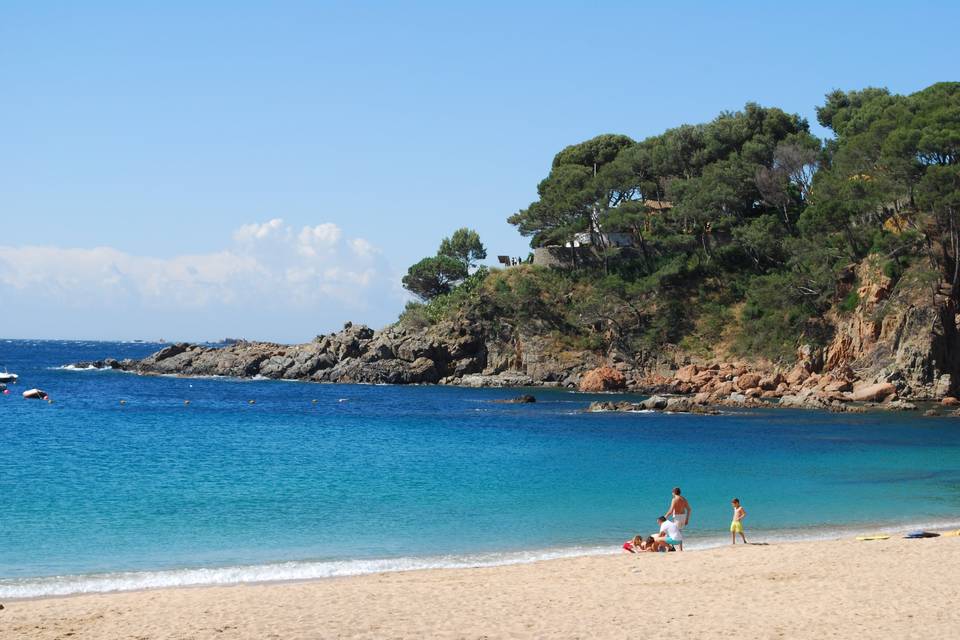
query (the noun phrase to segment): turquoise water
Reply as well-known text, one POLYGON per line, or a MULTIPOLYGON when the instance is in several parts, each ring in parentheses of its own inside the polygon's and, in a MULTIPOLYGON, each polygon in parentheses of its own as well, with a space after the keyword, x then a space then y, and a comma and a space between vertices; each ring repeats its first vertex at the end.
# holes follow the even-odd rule
POLYGON ((692 548, 725 541, 732 496, 740 497, 748 512, 747 535, 758 541, 843 534, 848 531, 960 521, 960 420, 924 418, 914 414, 841 415, 787 410, 762 410, 715 416, 583 413, 594 396, 537 388, 535 405, 496 404, 518 391, 142 377, 117 372, 58 370, 66 362, 111 356, 139 356, 157 349, 153 344, 0 341, 0 366, 21 373, 21 383, 0 399, 0 490, 4 503, 0 525, 0 598, 180 584, 314 577, 393 569, 514 562, 559 555, 613 551, 630 535, 654 531, 674 485, 681 485, 695 508, 686 540, 692 548), (35 385, 48 391, 55 403, 22 400, 21 391, 35 385))

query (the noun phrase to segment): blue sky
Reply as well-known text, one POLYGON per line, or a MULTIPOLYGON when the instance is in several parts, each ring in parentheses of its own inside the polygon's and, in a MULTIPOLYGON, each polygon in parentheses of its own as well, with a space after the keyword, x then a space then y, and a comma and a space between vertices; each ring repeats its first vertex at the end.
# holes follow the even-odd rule
POLYGON ((406 301, 398 281, 409 264, 434 252, 440 239, 461 225, 478 229, 491 254, 526 255, 527 243, 504 219, 529 203, 557 150, 606 131, 641 138, 680 124, 706 121, 749 100, 799 113, 814 122, 814 108, 829 90, 883 86, 904 94, 956 76, 960 6, 955 3, 672 3, 486 3, 158 2, 6 2, 0 3, 0 298, 4 337, 211 339, 229 336, 298 341, 338 328, 346 319, 381 326, 394 320, 406 301))

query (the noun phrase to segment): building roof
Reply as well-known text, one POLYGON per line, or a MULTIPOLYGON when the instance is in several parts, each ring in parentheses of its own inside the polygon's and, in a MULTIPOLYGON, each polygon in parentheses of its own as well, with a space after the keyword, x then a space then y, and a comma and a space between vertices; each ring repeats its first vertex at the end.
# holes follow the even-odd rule
POLYGON ((650 200, 648 199, 643 201, 643 205, 653 210, 660 211, 670 209, 673 207, 672 202, 667 201, 663 200, 650 200))

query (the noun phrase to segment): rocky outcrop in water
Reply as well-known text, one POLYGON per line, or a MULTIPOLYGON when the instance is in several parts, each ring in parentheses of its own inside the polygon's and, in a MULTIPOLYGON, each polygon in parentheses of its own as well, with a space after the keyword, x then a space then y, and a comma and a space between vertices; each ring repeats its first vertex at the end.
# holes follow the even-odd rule
POLYGON ((486 325, 461 319, 419 329, 409 329, 397 324, 377 332, 364 325, 347 324, 342 331, 318 337, 309 343, 293 345, 238 340, 228 345, 172 344, 141 360, 109 360, 75 363, 76 368, 110 368, 144 374, 200 376, 258 377, 344 383, 425 384, 458 384, 466 386, 575 386, 581 374, 598 363, 598 356, 590 353, 580 354, 561 364, 545 350, 545 342, 538 336, 514 335, 501 326, 495 335, 486 325))

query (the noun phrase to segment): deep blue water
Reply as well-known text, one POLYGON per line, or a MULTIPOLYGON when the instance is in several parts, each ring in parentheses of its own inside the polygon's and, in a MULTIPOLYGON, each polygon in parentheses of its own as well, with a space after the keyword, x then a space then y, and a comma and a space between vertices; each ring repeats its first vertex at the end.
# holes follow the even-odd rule
POLYGON ((22 377, 0 401, 0 597, 182 583, 306 577, 394 568, 510 561, 615 547, 630 535, 656 530, 655 518, 667 509, 671 487, 681 485, 695 508, 687 540, 692 547, 726 539, 732 496, 740 497, 748 512, 747 535, 766 540, 960 520, 960 420, 924 418, 914 414, 838 414, 766 409, 718 416, 583 413, 593 396, 557 390, 535 389, 536 405, 509 405, 490 402, 516 395, 518 390, 477 390, 442 387, 397 387, 137 376, 109 371, 68 371, 56 367, 76 360, 142 356, 160 347, 152 344, 0 341, 0 365, 22 377), (19 394, 30 386, 46 389, 54 403, 23 400, 19 394))

